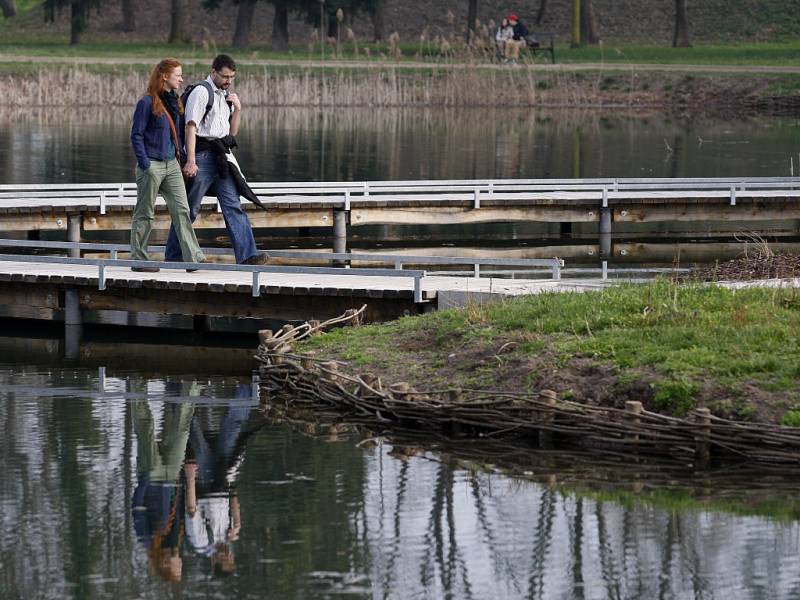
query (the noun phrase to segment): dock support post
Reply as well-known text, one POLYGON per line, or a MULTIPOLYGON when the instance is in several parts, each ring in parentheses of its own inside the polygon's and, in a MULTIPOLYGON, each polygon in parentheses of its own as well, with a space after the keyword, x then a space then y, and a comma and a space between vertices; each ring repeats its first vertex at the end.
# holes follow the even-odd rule
MULTIPOLYGON (((345 253, 347 250, 347 212, 343 210, 335 210, 333 215, 334 219, 334 229, 333 252, 336 253, 345 253)), ((344 267, 347 263, 347 261, 334 261, 334 266, 344 267)))
POLYGON ((599 234, 600 252, 601 257, 605 258, 610 257, 611 253, 612 216, 612 211, 608 208, 602 208, 600 211, 599 234))
POLYGON ((77 359, 79 356, 79 351, 83 330, 83 324, 78 290, 68 288, 65 292, 64 308, 65 338, 65 358, 70 359, 77 359))
MULTIPOLYGON (((67 227, 67 240, 70 242, 75 242, 79 243, 81 240, 81 214, 72 214, 68 216, 67 227)), ((80 249, 75 248, 69 250, 69 258, 80 258, 80 249)))

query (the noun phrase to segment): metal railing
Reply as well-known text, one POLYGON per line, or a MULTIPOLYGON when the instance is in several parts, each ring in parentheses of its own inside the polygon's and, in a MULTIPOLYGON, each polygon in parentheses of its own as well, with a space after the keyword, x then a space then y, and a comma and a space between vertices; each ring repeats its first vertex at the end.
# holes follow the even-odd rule
MULTIPOLYGON (((521 193, 537 193, 558 192, 590 194, 585 199, 595 199, 607 208, 609 199, 623 199, 636 192, 673 191, 708 193, 717 192, 730 198, 731 205, 735 205, 737 192, 741 194, 762 191, 800 191, 800 177, 723 177, 719 178, 631 178, 440 180, 336 182, 256 182, 249 184, 262 201, 306 202, 311 201, 350 211, 352 201, 366 202, 391 199, 399 201, 409 199, 436 201, 446 195, 458 195, 458 199, 471 199, 475 208, 480 208, 481 199, 514 200, 521 193)), ((135 183, 110 183, 106 184, 0 184, 0 200, 43 200, 82 201, 97 205, 102 215, 110 205, 133 205, 136 199, 135 183)), ((215 202, 216 198, 206 197, 203 202, 215 202)))
MULTIPOLYGON (((439 265, 471 265, 474 277, 480 277, 481 265, 508 267, 542 268, 550 271, 552 280, 560 280, 564 261, 558 258, 544 259, 487 258, 436 256, 425 256, 365 253, 339 253, 296 250, 269 250, 269 256, 277 258, 309 260, 321 260, 331 262, 346 262, 355 261, 389 263, 394 264, 394 271, 403 270, 404 266, 409 264, 416 265, 422 264, 439 265)), ((14 240, 0 239, 0 247, 15 247, 109 252, 112 259, 116 259, 120 252, 126 253, 130 251, 130 244, 90 243, 43 241, 14 240)), ((229 248, 202 248, 204 254, 211 256, 233 256, 233 250, 229 248)), ((147 247, 149 252, 161 253, 165 251, 165 246, 155 245, 147 247)), ((168 262, 169 267, 180 263, 168 262)), ((341 275, 341 268, 337 268, 336 273, 341 275)))
MULTIPOLYGON (((252 297, 260 297, 261 289, 260 275, 264 273, 378 277, 393 277, 414 278, 414 301, 418 303, 422 302, 422 281, 426 271, 418 270, 374 269, 347 269, 327 267, 282 266, 209 263, 152 261, 69 257, 19 254, 0 254, 0 261, 39 264, 95 265, 98 269, 98 290, 106 290, 106 268, 111 267, 158 267, 159 269, 238 272, 252 272, 252 297)), ((103 244, 85 244, 74 242, 43 242, 51 249, 71 249, 116 252, 123 251, 124 246, 111 244, 106 248, 102 248, 103 244)), ((31 247, 30 241, 12 240, 0 240, 0 247, 31 247)), ((34 242, 34 246, 42 243, 34 242)))

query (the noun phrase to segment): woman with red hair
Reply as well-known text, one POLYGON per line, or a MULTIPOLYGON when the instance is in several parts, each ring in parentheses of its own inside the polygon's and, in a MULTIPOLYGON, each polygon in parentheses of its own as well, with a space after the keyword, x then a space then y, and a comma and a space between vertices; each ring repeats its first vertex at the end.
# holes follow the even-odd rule
MULTIPOLYGON (((204 262, 204 257, 191 224, 187 195, 180 167, 185 160, 182 135, 178 125, 183 106, 176 92, 183 81, 181 64, 176 59, 165 59, 157 64, 150 75, 146 92, 136 105, 131 132, 131 140, 137 163, 136 173, 137 201, 132 220, 131 233, 131 260, 149 260, 147 246, 154 219, 154 206, 157 195, 161 194, 166 202, 180 245, 184 262, 204 262)), ((132 267, 133 271, 156 272, 159 267, 132 267)))

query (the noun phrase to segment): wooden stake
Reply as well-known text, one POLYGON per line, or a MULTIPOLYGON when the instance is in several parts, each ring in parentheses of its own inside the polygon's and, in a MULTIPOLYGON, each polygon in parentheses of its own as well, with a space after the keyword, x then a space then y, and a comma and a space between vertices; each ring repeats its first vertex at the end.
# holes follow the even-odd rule
MULTIPOLYGON (((541 399, 545 402, 548 408, 539 415, 542 425, 549 425, 553 423, 555 416, 555 409, 557 402, 557 394, 554 390, 544 389, 539 394, 541 399)), ((540 429, 538 433, 538 441, 540 447, 546 449, 552 447, 553 437, 552 431, 540 429)))

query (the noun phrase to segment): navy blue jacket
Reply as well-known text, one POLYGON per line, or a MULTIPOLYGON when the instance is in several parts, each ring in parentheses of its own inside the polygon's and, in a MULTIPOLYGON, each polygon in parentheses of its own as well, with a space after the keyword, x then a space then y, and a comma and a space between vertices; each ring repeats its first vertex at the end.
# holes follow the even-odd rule
MULTIPOLYGON (((174 151, 169 150, 172 139, 172 134, 166 113, 157 118, 152 111, 152 97, 146 94, 138 102, 134 112, 131 133, 131 142, 138 166, 143 170, 149 168, 151 159, 158 160, 167 160, 175 156, 174 151)), ((185 162, 185 156, 183 134, 176 122, 181 163, 185 162)))

